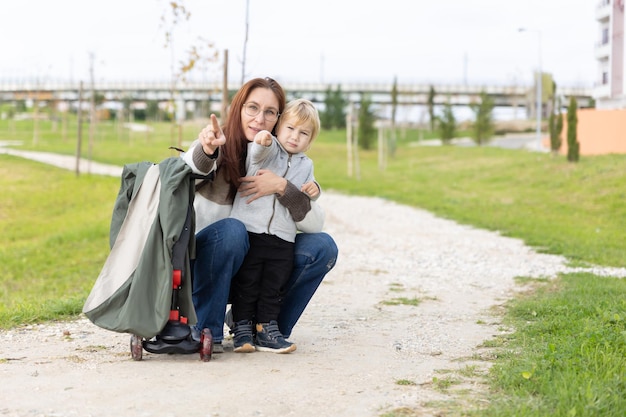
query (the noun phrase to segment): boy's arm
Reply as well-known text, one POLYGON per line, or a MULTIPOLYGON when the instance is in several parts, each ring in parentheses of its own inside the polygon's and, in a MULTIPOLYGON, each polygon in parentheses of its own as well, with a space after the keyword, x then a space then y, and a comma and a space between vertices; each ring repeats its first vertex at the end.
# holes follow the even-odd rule
POLYGON ((273 140, 272 136, 270 132, 266 130, 262 130, 257 133, 254 138, 254 142, 262 146, 266 147, 271 145, 273 140))
POLYGON ((276 153, 277 148, 272 146, 274 141, 274 139, 269 131, 264 130, 257 133, 252 143, 249 148, 250 155, 249 155, 251 164, 253 166, 261 164, 264 160, 268 158, 272 152, 273 147, 276 153))
POLYGON ((301 187, 301 191, 307 194, 312 200, 316 200, 319 197, 320 193, 320 188, 316 182, 315 181, 311 181, 306 183, 301 187))
POLYGON ((308 177, 301 188, 301 191, 307 194, 311 200, 317 200, 321 193, 321 187, 316 181, 314 175, 314 166, 312 160, 308 159, 310 166, 308 177))
POLYGON ((284 194, 277 197, 279 202, 288 209, 296 224, 297 230, 307 233, 316 233, 321 232, 324 224, 325 214, 320 205, 313 201, 305 194, 299 190, 296 186, 288 181, 284 194))

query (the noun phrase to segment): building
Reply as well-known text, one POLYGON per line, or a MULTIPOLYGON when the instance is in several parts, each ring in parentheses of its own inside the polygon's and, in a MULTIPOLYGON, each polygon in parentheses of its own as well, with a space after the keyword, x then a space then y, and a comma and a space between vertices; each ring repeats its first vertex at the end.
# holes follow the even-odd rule
POLYGON ((625 0, 599 0, 596 11, 596 19, 599 24, 599 37, 595 51, 595 55, 598 62, 598 71, 599 77, 594 85, 593 94, 596 101, 596 109, 615 109, 626 108, 626 81, 624 48, 625 44, 624 33, 625 21, 624 6, 625 0))
MULTIPOLYGON (((577 138, 580 145, 580 155, 626 154, 626 87, 625 36, 624 31, 626 20, 624 10, 624 4, 626 0, 598 0, 595 18, 599 25, 598 40, 595 50, 595 57, 598 62, 598 77, 594 85, 592 94, 596 104, 595 109, 579 109, 577 113, 577 138)), ((563 143, 559 151, 562 155, 567 153, 567 121, 564 120, 562 137, 563 143)), ((543 146, 549 149, 549 140, 545 140, 543 146)))

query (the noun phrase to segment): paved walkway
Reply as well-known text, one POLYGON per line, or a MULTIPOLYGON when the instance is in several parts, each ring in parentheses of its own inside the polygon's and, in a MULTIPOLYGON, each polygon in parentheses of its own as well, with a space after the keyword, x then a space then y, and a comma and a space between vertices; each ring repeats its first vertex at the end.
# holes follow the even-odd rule
MULTIPOLYGON (((21 145, 19 141, 0 141, 0 154, 7 154, 37 161, 70 170, 76 170, 76 157, 46 152, 29 151, 7 148, 8 145, 21 145)), ((496 138, 489 146, 494 146, 511 149, 521 149, 544 152, 547 150, 537 147, 537 143, 534 137, 523 135, 511 135, 510 137, 500 138, 496 138)), ((79 173, 114 176, 120 176, 124 167, 104 164, 81 158, 79 166, 79 173)), ((468 138, 461 138, 456 140, 456 146, 474 146, 474 143, 468 138)), ((440 141, 431 140, 419 143, 419 145, 441 145, 440 141)))
MULTIPOLYGON (((32 151, 18 150, 6 147, 7 145, 18 144, 15 142, 0 141, 0 154, 7 154, 33 160, 70 170, 76 170, 76 156, 61 155, 53 153, 32 151)), ((79 173, 114 176, 120 177, 122 173, 123 167, 99 163, 82 158, 81 157, 79 165, 79 173)))

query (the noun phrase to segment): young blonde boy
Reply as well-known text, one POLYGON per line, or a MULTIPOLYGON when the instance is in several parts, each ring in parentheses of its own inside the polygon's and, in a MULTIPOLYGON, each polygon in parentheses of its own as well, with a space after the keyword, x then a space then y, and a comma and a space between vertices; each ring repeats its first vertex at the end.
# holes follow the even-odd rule
MULTIPOLYGON (((235 352, 269 351, 279 353, 287 353, 296 350, 296 345, 285 340, 278 327, 277 321, 283 294, 283 287, 291 275, 293 263, 293 248, 297 231, 295 222, 300 220, 301 213, 291 213, 277 201, 276 195, 265 196, 248 203, 245 197, 235 196, 231 217, 242 220, 248 232, 250 248, 240 269, 233 279, 231 290, 232 311, 235 324, 233 328, 235 352), (256 341, 253 337, 253 325, 256 325, 256 341)), ((249 145, 246 163, 247 176, 255 175, 261 169, 268 169, 284 177, 303 191, 310 199, 318 199, 321 190, 314 179, 313 161, 304 154, 320 131, 319 113, 311 101, 298 99, 288 103, 277 124, 275 138, 267 131, 260 131, 249 145)))

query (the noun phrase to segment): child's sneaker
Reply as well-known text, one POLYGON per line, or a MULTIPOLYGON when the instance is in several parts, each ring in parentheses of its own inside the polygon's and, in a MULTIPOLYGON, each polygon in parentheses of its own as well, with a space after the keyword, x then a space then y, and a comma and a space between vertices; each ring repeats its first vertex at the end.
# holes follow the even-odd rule
POLYGON ((234 333, 233 341, 234 347, 234 352, 243 353, 255 352, 255 347, 253 341, 253 327, 251 321, 242 320, 234 324, 232 332, 234 333))
POLYGON ((231 307, 228 307, 225 314, 225 318, 224 322, 225 324, 229 329, 229 330, 233 328, 234 326, 233 316, 231 307))
POLYGON ((296 345, 285 340, 278 327, 277 321, 271 321, 268 323, 256 324, 256 350, 278 353, 288 353, 296 350, 296 345))

